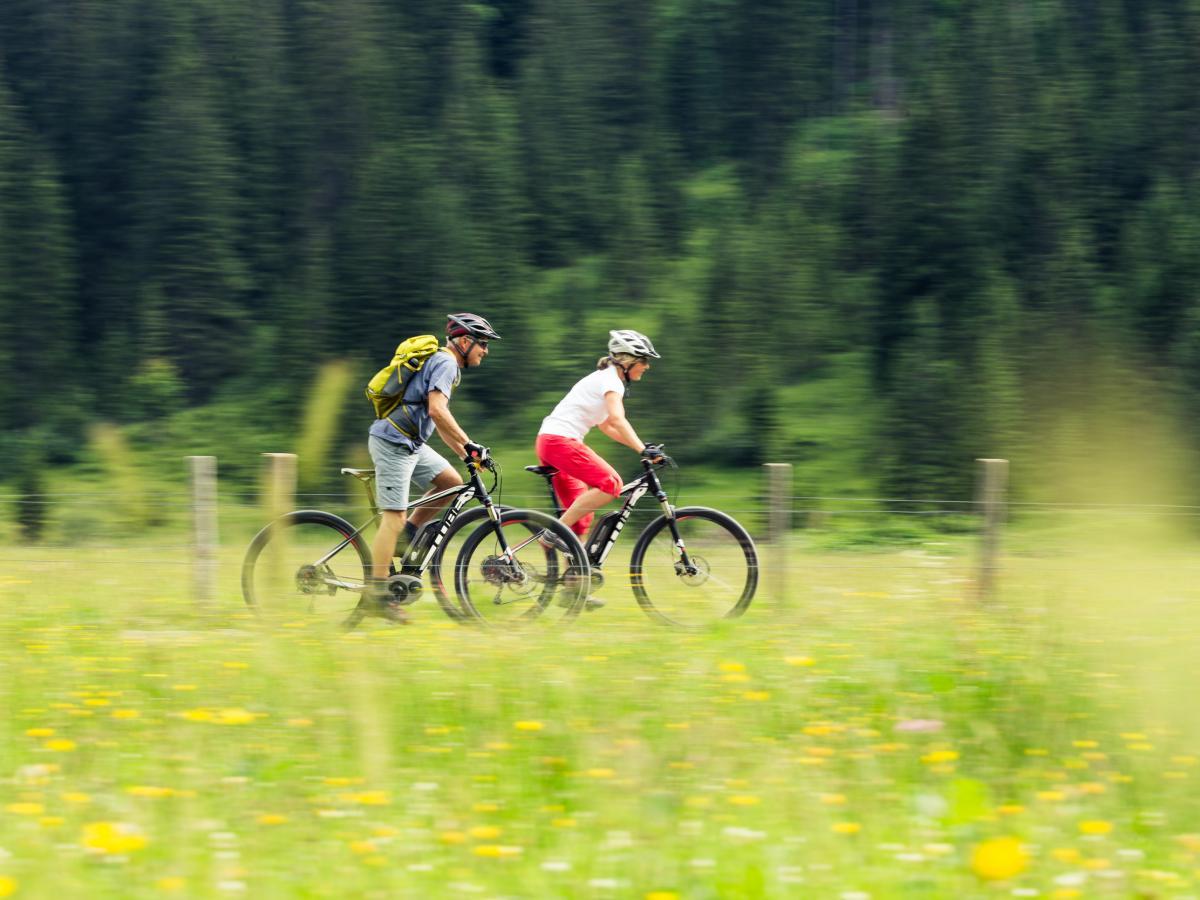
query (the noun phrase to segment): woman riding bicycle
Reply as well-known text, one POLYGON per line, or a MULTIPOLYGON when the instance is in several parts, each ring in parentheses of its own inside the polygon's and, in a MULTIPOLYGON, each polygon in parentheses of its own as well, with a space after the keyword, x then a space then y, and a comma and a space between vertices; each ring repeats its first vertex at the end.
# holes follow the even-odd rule
POLYGON ((608 354, 597 362, 597 370, 579 380, 543 421, 536 442, 536 453, 541 463, 559 470, 552 480, 555 493, 565 511, 560 520, 582 538, 587 532, 595 511, 620 495, 622 480, 614 468, 583 442, 586 435, 594 425, 612 439, 652 459, 660 458, 662 448, 642 442, 625 415, 623 397, 627 384, 639 381, 650 368, 650 359, 660 359, 649 338, 634 330, 609 331, 608 354))

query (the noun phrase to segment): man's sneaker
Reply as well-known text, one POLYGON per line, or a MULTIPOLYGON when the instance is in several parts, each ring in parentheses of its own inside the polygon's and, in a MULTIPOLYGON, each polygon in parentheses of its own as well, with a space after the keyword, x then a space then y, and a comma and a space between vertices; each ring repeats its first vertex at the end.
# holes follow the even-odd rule
POLYGON ((566 555, 571 555, 571 550, 564 540, 556 534, 548 529, 544 529, 537 536, 540 543, 545 547, 556 550, 566 555))
POLYGON ((383 603, 378 607, 377 616, 392 624, 410 624, 411 620, 410 616, 400 603, 389 601, 383 603))
POLYGON ((365 615, 381 618, 394 624, 408 624, 411 620, 409 615, 400 603, 393 601, 387 581, 370 581, 364 589, 361 602, 364 609, 365 615))

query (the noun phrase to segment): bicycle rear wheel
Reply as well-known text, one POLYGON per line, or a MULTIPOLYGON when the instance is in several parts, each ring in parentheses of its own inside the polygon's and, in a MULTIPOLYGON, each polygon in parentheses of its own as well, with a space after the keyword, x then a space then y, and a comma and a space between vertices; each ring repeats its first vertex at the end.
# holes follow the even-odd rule
POLYGON ((719 619, 740 617, 748 607, 756 591, 759 565, 753 540, 741 525, 724 513, 704 507, 685 507, 675 511, 675 523, 694 570, 687 570, 665 516, 654 519, 640 535, 631 554, 630 571, 633 590, 640 606, 649 617, 660 624, 687 627, 701 627, 719 619))
MULTIPOLYGON (((500 513, 499 522, 493 522, 482 509, 484 520, 478 524, 479 515, 465 516, 458 521, 451 533, 473 527, 462 542, 451 571, 455 595, 462 613, 472 621, 499 627, 517 627, 528 624, 550 612, 559 613, 558 621, 574 619, 582 609, 590 588, 590 567, 582 546, 572 532, 555 519, 543 513, 531 510, 509 509, 500 513), (544 529, 551 530, 570 550, 566 555, 543 546, 535 537, 544 529), (504 545, 510 549, 513 558, 505 558, 504 545)), ((443 574, 439 572, 434 578, 439 581, 443 574)))
POLYGON ((245 602, 261 616, 268 618, 292 618, 303 616, 331 625, 352 624, 357 621, 357 610, 362 591, 370 572, 371 552, 362 536, 347 522, 334 514, 313 510, 303 510, 284 515, 262 529, 249 545, 242 567, 242 589, 245 602))

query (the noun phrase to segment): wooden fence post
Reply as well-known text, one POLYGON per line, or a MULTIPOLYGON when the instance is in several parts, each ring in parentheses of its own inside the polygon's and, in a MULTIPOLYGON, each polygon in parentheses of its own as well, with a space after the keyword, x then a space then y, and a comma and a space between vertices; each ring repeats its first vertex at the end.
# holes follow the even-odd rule
POLYGON ((1001 531, 1006 513, 1006 496, 1008 476, 1008 461, 1004 459, 976 459, 980 466, 976 502, 981 518, 979 561, 977 582, 978 598, 983 601, 990 601, 994 595, 999 564, 998 559, 1001 531))
MULTIPOLYGON (((273 523, 281 516, 293 509, 297 480, 297 455, 292 453, 262 453, 267 460, 267 468, 264 495, 264 504, 267 521, 273 523)), ((288 528, 276 529, 263 554, 263 569, 269 584, 276 586, 286 584, 291 575, 286 571, 286 561, 289 557, 288 550, 288 528)))
POLYGON ((193 531, 193 586, 195 602, 202 608, 213 603, 216 598, 218 532, 216 490, 217 460, 215 456, 189 456, 187 460, 190 464, 192 487, 193 531))
POLYGON ((791 524, 792 480, 792 465, 787 463, 766 463, 764 466, 767 484, 768 511, 769 577, 769 588, 778 612, 787 608, 786 596, 788 563, 787 539, 791 524))

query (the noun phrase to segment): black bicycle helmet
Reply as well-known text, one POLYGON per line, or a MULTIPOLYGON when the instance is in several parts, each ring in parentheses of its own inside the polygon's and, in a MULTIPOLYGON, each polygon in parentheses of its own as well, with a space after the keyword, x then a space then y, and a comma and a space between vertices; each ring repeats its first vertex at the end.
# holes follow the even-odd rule
POLYGON ((497 340, 501 339, 499 334, 495 331, 487 320, 480 316, 472 313, 463 312, 447 315, 446 335, 450 338, 466 336, 481 340, 497 340))

